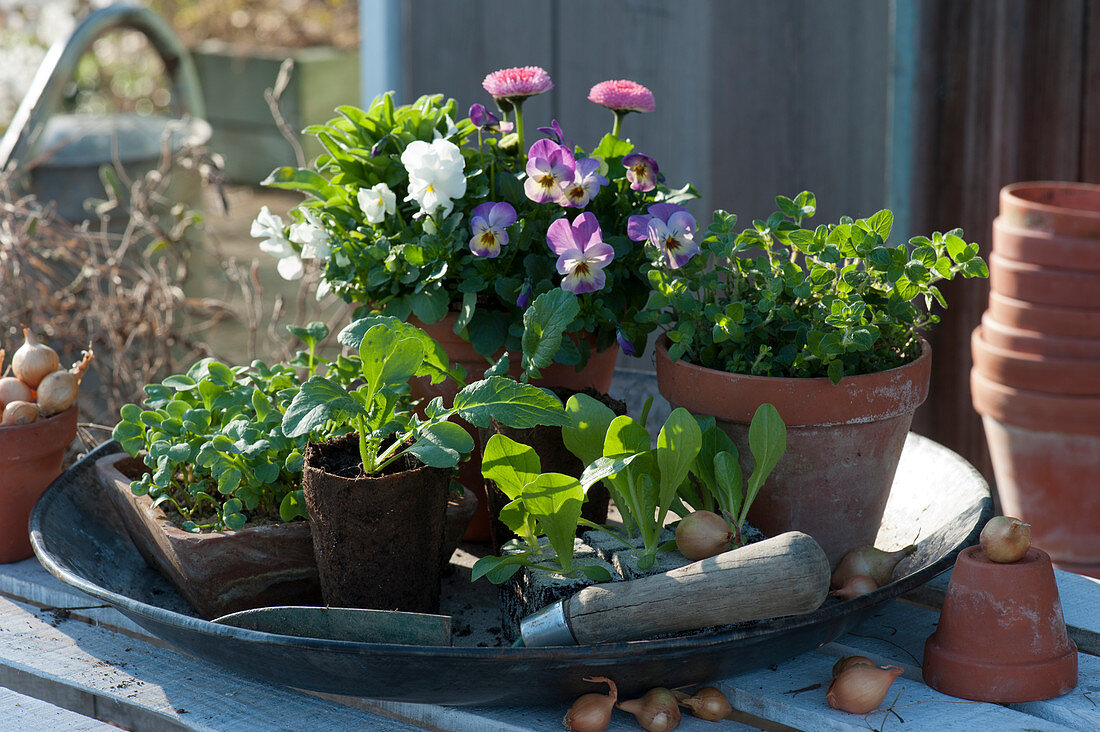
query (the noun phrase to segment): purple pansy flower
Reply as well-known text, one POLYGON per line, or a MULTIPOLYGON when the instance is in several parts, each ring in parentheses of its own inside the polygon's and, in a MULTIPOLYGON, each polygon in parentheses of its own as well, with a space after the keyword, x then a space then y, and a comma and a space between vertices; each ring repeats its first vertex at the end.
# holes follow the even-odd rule
POLYGON ((613 248, 602 241, 602 236, 597 219, 591 212, 586 212, 579 215, 571 225, 567 218, 556 219, 548 229, 546 237, 549 248, 559 255, 556 266, 559 274, 565 275, 561 283, 562 288, 575 294, 597 291, 603 288, 605 283, 604 267, 614 259, 613 248))
POLYGON ((574 177, 572 181, 562 187, 560 202, 562 206, 578 208, 584 208, 587 204, 598 192, 601 186, 608 184, 608 179, 599 172, 601 166, 599 159, 589 158, 576 159, 574 177))
POLYGON ((471 222, 472 237, 469 243, 470 249, 476 256, 490 258, 496 257, 500 254, 501 246, 508 244, 508 236, 505 229, 516 222, 517 218, 516 212, 512 205, 506 202, 486 202, 476 207, 473 212, 471 222))
POLYGON ((531 300, 531 285, 529 281, 525 281, 522 286, 516 301, 516 306, 522 309, 526 309, 531 300))
POLYGON ((632 356, 636 355, 636 349, 630 341, 620 329, 616 331, 616 339, 622 353, 628 356, 632 356))
POLYGON ((547 138, 534 143, 529 150, 526 168, 527 178, 524 183, 525 192, 528 198, 537 203, 560 200, 562 186, 573 181, 575 173, 575 165, 573 152, 547 138))
POLYGON ((684 207, 667 203, 658 203, 649 207, 647 215, 636 215, 629 217, 627 231, 629 238, 636 241, 647 241, 660 251, 666 265, 671 269, 677 269, 687 263, 700 249, 699 245, 694 239, 696 224, 694 217, 684 207))
POLYGON ((656 161, 648 156, 641 153, 631 153, 623 158, 622 163, 626 170, 626 176, 630 184, 630 188, 635 191, 646 192, 654 189, 657 185, 659 170, 656 161))
POLYGON ((559 124, 556 119, 552 119, 550 126, 537 128, 538 130, 557 143, 566 147, 572 149, 573 144, 564 138, 564 134, 559 124))
POLYGON ((483 104, 475 103, 469 109, 468 115, 470 119, 478 128, 485 129, 497 124, 500 120, 497 116, 487 109, 483 104))

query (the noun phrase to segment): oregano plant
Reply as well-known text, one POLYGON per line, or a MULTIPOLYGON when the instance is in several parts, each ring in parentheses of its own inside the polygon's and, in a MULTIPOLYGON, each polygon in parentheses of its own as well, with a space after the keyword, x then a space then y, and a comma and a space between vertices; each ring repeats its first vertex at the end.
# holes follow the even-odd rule
POLYGON ((892 212, 883 209, 865 219, 841 218, 837 224, 804 225, 816 212, 815 194, 805 191, 792 198, 777 196, 777 211, 740 232, 735 232, 736 216, 719 209, 700 244, 709 257, 695 257, 679 268, 653 268, 649 275, 653 291, 647 313, 668 336, 670 357, 733 373, 796 377, 828 377, 835 383, 846 375, 870 373, 897 367, 920 356, 920 331, 940 321, 932 305, 947 306, 937 284, 955 277, 988 277, 988 267, 978 254, 978 243, 966 243, 961 229, 910 238, 908 243, 888 244, 893 224, 892 212))

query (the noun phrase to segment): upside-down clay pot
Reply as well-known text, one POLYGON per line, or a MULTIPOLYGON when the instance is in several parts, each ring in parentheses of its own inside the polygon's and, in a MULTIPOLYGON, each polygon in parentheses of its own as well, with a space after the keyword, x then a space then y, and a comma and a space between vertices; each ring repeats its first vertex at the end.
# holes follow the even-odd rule
POLYGON ((810 535, 823 547, 832 567, 851 549, 875 541, 914 410, 927 398, 932 349, 924 341, 921 356, 909 363, 887 371, 845 377, 836 385, 827 378, 782 378, 728 373, 669 358, 666 338, 658 340, 656 361, 659 392, 675 407, 683 407, 695 414, 712 415, 738 447, 744 476, 751 474, 752 458, 748 443, 748 426, 758 406, 766 402, 775 406, 787 429, 787 449, 750 508, 748 519, 769 536, 796 529, 810 535))
POLYGON ((1077 650, 1067 633, 1049 555, 1034 547, 1018 562, 999 564, 989 560, 979 546, 962 550, 956 561, 936 631, 926 640, 922 673, 926 684, 946 694, 970 700, 999 703, 1013 703, 1043 700, 1066 694, 1076 686, 1078 667, 1077 650))
POLYGON ((1019 229, 1035 231, 1077 238, 1100 238, 1100 185, 1070 182, 1049 182, 1042 181, 1017 183, 1002 188, 999 201, 1001 218, 1006 225, 1019 229))
MULTIPOLYGON (((1057 268, 1018 262, 993 253, 988 259, 990 272, 989 282, 991 291, 1015 299, 1042 305, 1050 305, 1063 308, 1100 309, 1100 272, 1080 271, 1068 268, 1057 268)), ((1072 262, 1067 262, 1065 267, 1073 267, 1072 262)))
MULTIPOLYGON (((542 378, 532 380, 533 384, 542 387, 562 387, 580 391, 588 387, 605 394, 610 387, 619 350, 617 346, 601 351, 594 352, 580 372, 571 366, 556 364, 541 370, 542 378)), ((475 351, 471 343, 454 333, 455 313, 450 313, 438 322, 429 325, 411 317, 410 322, 423 330, 441 345, 453 364, 460 364, 465 368, 468 383, 482 378, 486 369, 491 365, 488 359, 475 351)), ((458 481, 477 496, 478 508, 463 537, 467 541, 486 542, 491 541, 489 512, 480 459, 483 445, 477 429, 463 423, 476 445, 468 460, 460 464, 458 481)), ((457 384, 451 379, 432 385, 426 377, 411 380, 413 396, 417 398, 441 396, 448 405, 458 390, 457 384)), ((522 371, 519 358, 513 355, 509 375, 517 379, 522 371)))
POLYGON ((1061 307, 1031 303, 990 291, 988 311, 992 318, 1002 325, 1032 331, 1038 331, 1049 335, 1076 338, 1100 338, 1100 308, 1061 307))
POLYGON ((990 312, 986 310, 981 319, 982 340, 990 347, 1025 354, 1056 358, 1089 360, 1100 363, 1100 338, 1077 338, 1066 336, 1051 335, 1041 331, 1016 328, 997 321, 990 312))
POLYGON ((1008 350, 990 345, 984 337, 984 326, 980 325, 973 331, 971 341, 974 367, 988 379, 1009 387, 1055 394, 1090 396, 1100 396, 1100 362, 1095 360, 1059 358, 1008 350))
POLYGON ((1067 268, 1100 273, 1100 238, 1080 238, 1015 227, 1007 223, 1003 217, 996 217, 993 222, 992 252, 1003 258, 1021 263, 1054 268, 1067 268))
POLYGON ((0 427, 0 563, 20 561, 34 555, 29 538, 28 521, 33 506, 45 490, 61 473, 66 449, 76 436, 78 408, 74 405, 64 412, 29 424, 0 427))

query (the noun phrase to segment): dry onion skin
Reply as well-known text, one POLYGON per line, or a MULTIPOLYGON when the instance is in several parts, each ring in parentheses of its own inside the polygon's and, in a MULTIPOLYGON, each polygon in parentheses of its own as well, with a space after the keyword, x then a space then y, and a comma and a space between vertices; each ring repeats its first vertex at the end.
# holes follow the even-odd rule
POLYGON ((22 401, 13 401, 5 405, 0 422, 0 426, 12 426, 29 424, 35 422, 40 416, 40 410, 38 406, 32 402, 22 401))
POLYGON ((980 535, 980 546, 986 557, 996 563, 1011 563, 1022 559, 1030 548, 1032 539, 1030 525, 1014 517, 1002 516, 995 516, 984 526, 980 535))
POLYGON ((17 378, 12 376, 0 378, 0 408, 11 402, 18 401, 24 401, 29 402, 35 399, 33 390, 17 378))
POLYGON ((844 600, 849 600, 872 592, 879 587, 872 578, 866 575, 853 575, 847 579, 843 586, 839 588, 831 590, 829 594, 844 600))
POLYGON ((855 665, 860 665, 875 666, 876 664, 870 658, 863 656, 846 656, 840 658, 834 665, 832 669, 832 678, 836 678, 839 674, 849 667, 855 665))
POLYGON ((734 537, 726 520, 713 512, 702 510, 690 513, 681 520, 676 529, 676 547, 684 557, 692 561, 696 561, 718 555, 728 550, 734 537))
POLYGON ((865 544, 850 551, 842 558, 831 578, 831 584, 834 589, 843 587, 850 578, 857 575, 869 576, 879 588, 890 582, 894 568, 903 558, 913 553, 917 549, 914 544, 892 552, 887 552, 865 544))
POLYGON ((727 698, 720 690, 712 686, 703 686, 689 696, 681 693, 676 694, 679 704, 691 710, 693 716, 709 721, 718 721, 727 717, 732 712, 732 707, 727 698))
POLYGON ((25 343, 13 354, 11 367, 13 374, 21 381, 32 389, 36 389, 41 381, 49 374, 57 370, 61 364, 57 353, 47 345, 39 341, 29 328, 23 328, 25 343))
POLYGON ((634 715, 638 723, 648 732, 667 732, 679 726, 681 719, 681 715, 676 697, 668 688, 658 687, 648 691, 642 698, 620 702, 615 706, 634 715))
POLYGON ((590 693, 583 695, 575 700, 563 719, 563 724, 566 729, 578 732, 602 732, 609 724, 613 708, 617 700, 617 685, 607 677, 584 677, 584 681, 595 683, 607 683, 610 689, 609 694, 590 693))
POLYGON ((63 370, 56 371, 46 376, 39 385, 36 396, 36 400, 42 411, 43 416, 50 416, 63 412, 71 407, 76 401, 81 380, 95 357, 90 344, 89 349, 83 352, 82 360, 74 365, 72 369, 67 371, 63 370))
POLYGON ((893 681, 903 673, 903 669, 896 666, 881 667, 857 663, 849 666, 836 675, 828 689, 826 699, 831 708, 855 714, 866 714, 878 708, 886 696, 893 681))

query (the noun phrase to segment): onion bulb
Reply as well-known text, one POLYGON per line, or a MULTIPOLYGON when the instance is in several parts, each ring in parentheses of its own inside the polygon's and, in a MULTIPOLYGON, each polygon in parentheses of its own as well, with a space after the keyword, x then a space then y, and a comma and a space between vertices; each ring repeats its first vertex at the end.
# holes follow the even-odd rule
POLYGON ((634 715, 639 724, 648 732, 666 732, 675 728, 680 724, 681 716, 675 695, 669 689, 658 687, 647 692, 642 698, 620 702, 615 706, 634 715))
POLYGON ((609 685, 611 692, 607 695, 596 693, 585 694, 575 700, 563 719, 563 724, 566 729, 578 732, 600 732, 608 726, 617 697, 617 687, 613 681, 605 677, 585 677, 584 681, 595 683, 605 682, 609 685))
POLYGON ((854 575, 849 577, 842 587, 830 591, 830 595, 838 597, 843 600, 849 600, 871 592, 879 588, 872 578, 866 575, 854 575))
POLYGON ((47 375, 38 386, 36 401, 44 416, 48 417, 66 410, 75 402, 78 391, 78 378, 68 371, 60 370, 47 375))
POLYGON ((875 664, 870 658, 863 656, 846 656, 840 658, 834 665, 832 669, 832 676, 834 679, 842 672, 849 667, 855 665, 860 665, 875 666, 875 664))
POLYGON ((1017 561, 1025 556, 1031 545, 1030 525, 1016 518, 1005 516, 996 516, 986 523, 980 535, 980 545, 987 558, 996 563, 1009 563, 1017 561))
POLYGON ((718 721, 727 717, 733 708, 724 694, 714 686, 704 686, 695 691, 691 696, 678 693, 677 698, 681 705, 689 708, 694 716, 709 721, 718 721))
POLYGON ((5 406, 3 412, 2 419, 0 419, 0 425, 5 426, 21 425, 35 422, 40 417, 40 409, 36 404, 25 401, 12 401, 5 406))
POLYGON ((34 394, 33 390, 17 378, 12 376, 0 378, 0 407, 8 403, 15 401, 23 401, 27 402, 34 401, 34 394))
POLYGON ((841 588, 854 575, 867 575, 880 587, 889 583, 894 569, 901 559, 913 553, 917 549, 914 544, 892 552, 883 551, 868 545, 864 545, 850 551, 841 560, 831 578, 832 588, 841 588))
POLYGON ((685 516, 679 523, 676 530, 676 540, 677 548, 684 557, 692 561, 696 561, 720 554, 728 550, 734 537, 726 520, 713 512, 701 510, 685 516))
POLYGON ((893 681, 903 673, 903 669, 896 666, 879 667, 874 665, 852 664, 839 673, 829 686, 826 697, 830 707, 854 714, 866 714, 877 708, 885 698, 893 681))
POLYGON ((47 345, 40 342, 28 328, 24 328, 25 343, 13 354, 12 363, 12 370, 15 376, 32 389, 36 389, 43 378, 59 368, 60 361, 56 352, 47 345))

